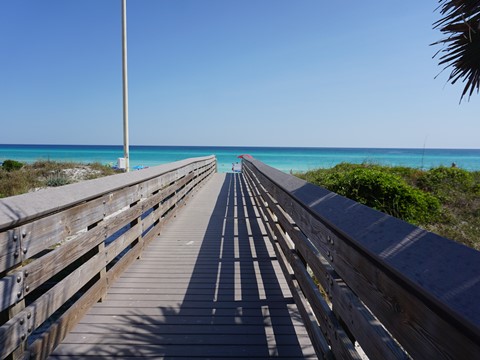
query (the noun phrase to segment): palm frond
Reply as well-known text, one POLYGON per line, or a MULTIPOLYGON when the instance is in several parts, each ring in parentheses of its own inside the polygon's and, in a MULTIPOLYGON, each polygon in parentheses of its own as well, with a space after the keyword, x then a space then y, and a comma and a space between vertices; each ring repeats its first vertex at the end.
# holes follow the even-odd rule
POLYGON ((454 84, 460 80, 465 83, 460 102, 467 93, 469 98, 476 91, 478 94, 480 87, 480 0, 439 0, 439 5, 438 9, 443 17, 433 24, 434 28, 438 28, 447 37, 431 45, 443 45, 443 47, 434 57, 439 55, 439 65, 443 65, 445 69, 452 68, 448 81, 454 84))

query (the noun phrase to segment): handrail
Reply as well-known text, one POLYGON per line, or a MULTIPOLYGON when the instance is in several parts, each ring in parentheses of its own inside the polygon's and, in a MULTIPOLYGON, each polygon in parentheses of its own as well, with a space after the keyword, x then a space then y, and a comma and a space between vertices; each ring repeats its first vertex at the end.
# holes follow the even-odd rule
POLYGON ((270 167, 255 159, 244 158, 242 165, 243 172, 270 231, 279 260, 284 260, 283 267, 298 306, 303 304, 303 316, 319 356, 353 359, 360 359, 362 350, 371 359, 472 359, 480 357, 480 252, 426 231, 270 167))
POLYGON ((0 358, 46 358, 90 307, 105 295, 107 289, 131 262, 139 257, 145 245, 158 235, 162 227, 186 202, 193 192, 207 180, 216 170, 216 157, 211 156, 184 160, 129 173, 121 174, 7 198, 0 200, 0 358))

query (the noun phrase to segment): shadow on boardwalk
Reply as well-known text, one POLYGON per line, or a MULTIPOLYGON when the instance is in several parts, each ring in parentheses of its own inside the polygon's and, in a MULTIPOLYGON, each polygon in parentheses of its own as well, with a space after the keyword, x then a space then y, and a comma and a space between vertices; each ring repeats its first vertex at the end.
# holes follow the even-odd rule
MULTIPOLYGON (((89 313, 59 347, 54 354, 54 358, 116 357, 120 358, 141 357, 178 359, 207 358, 316 358, 279 266, 241 174, 216 175, 210 182, 221 182, 207 185, 204 190, 219 195, 213 209, 191 209, 189 216, 197 219, 183 220, 187 213, 181 213, 172 225, 177 227, 177 234, 161 236, 147 251, 143 258, 150 268, 132 266, 124 276, 131 281, 120 279, 112 288, 105 303, 99 304, 89 313), (196 240, 183 224, 191 222, 202 235, 196 240), (204 229, 200 229, 203 217, 205 222, 204 229)), ((209 196, 200 192, 196 197, 209 196)))

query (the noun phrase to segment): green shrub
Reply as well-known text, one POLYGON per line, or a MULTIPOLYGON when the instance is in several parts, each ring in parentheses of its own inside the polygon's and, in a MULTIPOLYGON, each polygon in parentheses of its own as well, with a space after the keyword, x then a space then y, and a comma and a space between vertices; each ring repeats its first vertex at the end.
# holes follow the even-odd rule
POLYGON ((360 165, 356 164, 341 164, 329 169, 316 169, 296 176, 313 183, 353 198, 377 209, 398 217, 429 230, 462 243, 480 251, 480 171, 469 172, 458 168, 442 167, 436 168, 426 171, 414 168, 382 166, 364 163, 360 165), (356 174, 357 179, 353 180, 353 171, 359 171, 362 175, 356 174), (388 174, 397 178, 392 179, 388 174))
POLYGON ((460 193, 468 194, 476 192, 475 186, 476 188, 475 179, 473 173, 467 171, 459 168, 445 167, 437 167, 439 168, 434 168, 426 172, 417 180, 417 184, 420 189, 430 192, 435 195, 444 202, 449 202, 456 201, 460 193))
POLYGON ((349 170, 344 170, 346 166, 342 166, 343 172, 336 171, 324 174, 322 177, 323 182, 321 185, 332 191, 373 208, 404 220, 416 224, 421 224, 430 222, 436 218, 440 212, 440 202, 433 196, 415 188, 409 185, 400 176, 382 171, 376 168, 364 167, 354 167, 349 170))
POLYGON ((475 184, 473 188, 473 194, 477 196, 480 196, 480 182, 479 184, 475 184))
POLYGON ((15 160, 5 160, 2 165, 2 167, 4 170, 9 172, 12 171, 21 169, 24 165, 24 164, 15 160))
POLYGON ((472 173, 459 168, 447 167, 437 167, 439 168, 434 168, 424 173, 425 174, 418 179, 418 185, 423 189, 434 192, 441 191, 446 188, 455 188, 459 190, 466 190, 471 188, 474 183, 474 179, 472 173))

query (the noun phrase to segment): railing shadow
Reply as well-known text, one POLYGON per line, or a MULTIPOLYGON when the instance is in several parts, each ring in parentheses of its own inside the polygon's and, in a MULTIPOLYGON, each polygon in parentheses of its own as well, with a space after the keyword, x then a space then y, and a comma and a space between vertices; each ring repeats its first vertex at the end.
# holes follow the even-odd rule
MULTIPOLYGON (((241 174, 226 174, 207 226, 191 273, 186 269, 177 277, 162 281, 178 284, 168 289, 151 288, 149 294, 132 294, 124 301, 109 305, 108 301, 93 309, 93 313, 82 320, 75 333, 66 337, 69 346, 60 345, 51 358, 79 359, 88 356, 125 358, 143 356, 157 356, 165 359, 220 358, 261 358, 280 357, 295 358, 316 357, 284 279, 276 277, 281 272, 260 220, 250 197, 241 174), (128 306, 127 313, 119 316, 119 309, 128 306), (181 283, 186 283, 186 289, 181 289, 181 283), (91 319, 96 322, 88 324, 91 319)), ((179 241, 186 240, 181 238, 183 233, 178 233, 179 241)), ((173 267, 177 265, 173 262, 169 263, 173 267)))

